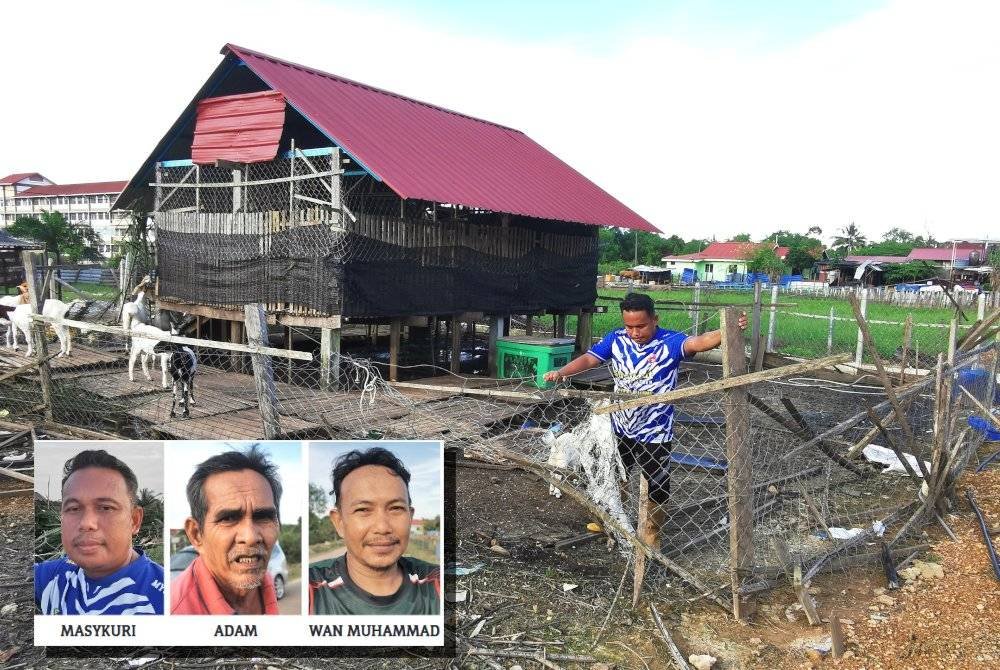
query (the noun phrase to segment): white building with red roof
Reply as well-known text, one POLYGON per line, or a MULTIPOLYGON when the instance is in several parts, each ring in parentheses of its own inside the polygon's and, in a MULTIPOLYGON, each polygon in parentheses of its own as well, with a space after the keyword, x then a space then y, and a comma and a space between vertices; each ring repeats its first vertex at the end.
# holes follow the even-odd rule
POLYGON ((760 243, 727 241, 729 242, 712 242, 704 250, 695 253, 664 257, 660 264, 671 271, 674 277, 679 277, 685 269, 691 269, 697 272, 697 280, 702 281, 726 281, 731 279, 733 275, 744 276, 747 272, 747 262, 760 248, 769 247, 774 250, 779 259, 784 260, 787 256, 790 249, 770 243, 760 243))
POLYGON ((0 179, 0 223, 5 228, 22 216, 37 217, 43 212, 61 212, 73 226, 89 226, 97 233, 101 240, 98 251, 105 256, 111 256, 124 229, 128 224, 128 211, 112 211, 111 207, 126 185, 125 181, 98 182, 69 184, 56 184, 39 173, 15 173, 0 179))

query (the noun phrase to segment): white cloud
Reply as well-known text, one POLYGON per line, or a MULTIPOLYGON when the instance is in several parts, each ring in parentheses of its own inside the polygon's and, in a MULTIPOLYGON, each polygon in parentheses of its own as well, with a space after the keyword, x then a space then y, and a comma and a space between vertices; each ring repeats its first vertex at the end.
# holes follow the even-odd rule
POLYGON ((591 48, 569 40, 540 44, 453 31, 389 13, 304 0, 275 3, 178 2, 169 4, 117 3, 15 4, 5 9, 5 20, 25 29, 9 31, 0 48, 4 63, 15 70, 0 110, 1 168, 10 171, 37 170, 60 182, 129 178, 217 63, 219 47, 229 41, 521 129, 665 231, 686 237, 805 228, 816 223, 829 233, 853 220, 871 237, 895 225, 941 237, 988 235, 1000 220, 1000 199, 995 197, 1000 149, 1000 42, 992 33, 1000 18, 998 3, 901 1, 793 45, 764 51, 683 43, 652 34, 613 37, 591 48))

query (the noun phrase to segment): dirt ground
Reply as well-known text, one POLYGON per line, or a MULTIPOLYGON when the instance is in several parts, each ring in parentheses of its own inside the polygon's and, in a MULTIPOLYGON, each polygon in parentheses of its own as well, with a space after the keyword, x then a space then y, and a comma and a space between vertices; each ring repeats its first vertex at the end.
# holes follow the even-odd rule
MULTIPOLYGON (((730 615, 667 577, 647 586, 637 609, 631 609, 631 568, 616 550, 609 551, 601 534, 559 549, 551 545, 562 538, 586 535, 587 516, 572 501, 548 496, 548 486, 533 475, 514 469, 466 462, 457 467, 457 566, 470 572, 454 578, 460 602, 454 603, 458 656, 453 660, 408 657, 395 659, 285 658, 282 654, 255 650, 255 658, 220 652, 220 658, 173 660, 153 652, 140 664, 134 651, 115 658, 45 658, 43 650, 31 646, 32 597, 30 563, 32 500, 29 496, 0 496, 0 602, 18 606, 0 618, 0 668, 123 668, 133 667, 317 668, 379 667, 384 668, 510 668, 674 669, 649 612, 653 603, 683 654, 709 654, 717 658, 716 670, 747 668, 848 668, 854 670, 922 668, 992 668, 1000 666, 1000 583, 993 576, 975 519, 964 501, 947 520, 960 539, 951 543, 938 528, 929 528, 932 549, 919 558, 942 568, 943 576, 917 579, 902 589, 881 593, 886 581, 880 570, 859 570, 821 575, 811 587, 824 618, 835 608, 845 628, 848 656, 835 660, 829 652, 830 626, 809 626, 790 588, 781 587, 761 596, 757 613, 748 624, 735 622, 730 615)), ((992 526, 1000 522, 1000 467, 962 480, 959 490, 971 485, 992 526)))

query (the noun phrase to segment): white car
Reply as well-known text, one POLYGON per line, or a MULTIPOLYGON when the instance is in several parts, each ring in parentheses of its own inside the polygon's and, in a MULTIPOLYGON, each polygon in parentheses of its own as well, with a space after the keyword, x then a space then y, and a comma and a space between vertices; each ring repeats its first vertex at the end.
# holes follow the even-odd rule
MULTIPOLYGON (((288 577, 288 564, 284 553, 279 543, 275 543, 267 566, 268 572, 272 577, 274 583, 277 599, 282 599, 285 594, 285 589, 288 577)), ((179 575, 194 561, 198 554, 193 546, 189 545, 171 554, 170 566, 171 580, 179 575)))

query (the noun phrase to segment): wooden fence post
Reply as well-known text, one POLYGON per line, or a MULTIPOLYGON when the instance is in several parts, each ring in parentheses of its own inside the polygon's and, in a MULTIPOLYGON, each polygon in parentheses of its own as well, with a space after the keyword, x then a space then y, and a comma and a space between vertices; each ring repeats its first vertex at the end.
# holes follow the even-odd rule
MULTIPOLYGON (((726 451, 728 467, 728 508, 730 523, 730 566, 733 612, 736 619, 743 619, 754 611, 752 596, 741 596, 739 590, 752 574, 754 558, 753 553, 752 457, 750 444, 747 438, 749 420, 747 394, 745 386, 724 391, 724 406, 726 421, 726 451)), ((727 307, 721 313, 723 377, 738 376, 746 373, 746 356, 743 336, 738 324, 740 309, 735 307, 727 307)))
MULTIPOLYGON (((30 329, 35 354, 42 363, 38 366, 44 411, 44 415, 47 421, 53 421, 53 403, 51 369, 47 360, 48 356, 47 344, 45 336, 45 325, 38 322, 33 322, 30 329)), ((36 314, 41 314, 44 301, 43 287, 39 287, 36 276, 36 265, 43 257, 43 252, 22 251, 22 256, 25 272, 25 277, 28 287, 30 303, 36 314)), ((17 337, 15 326, 11 324, 10 328, 14 330, 14 336, 17 337)))
MULTIPOLYGON (((271 358, 261 353, 251 354, 251 358, 259 406, 263 422, 265 439, 277 439, 281 436, 280 421, 277 406, 275 390, 274 373, 271 358)), ((270 346, 265 312, 262 304, 248 304, 244 306, 245 324, 249 344, 257 346, 270 346)))

